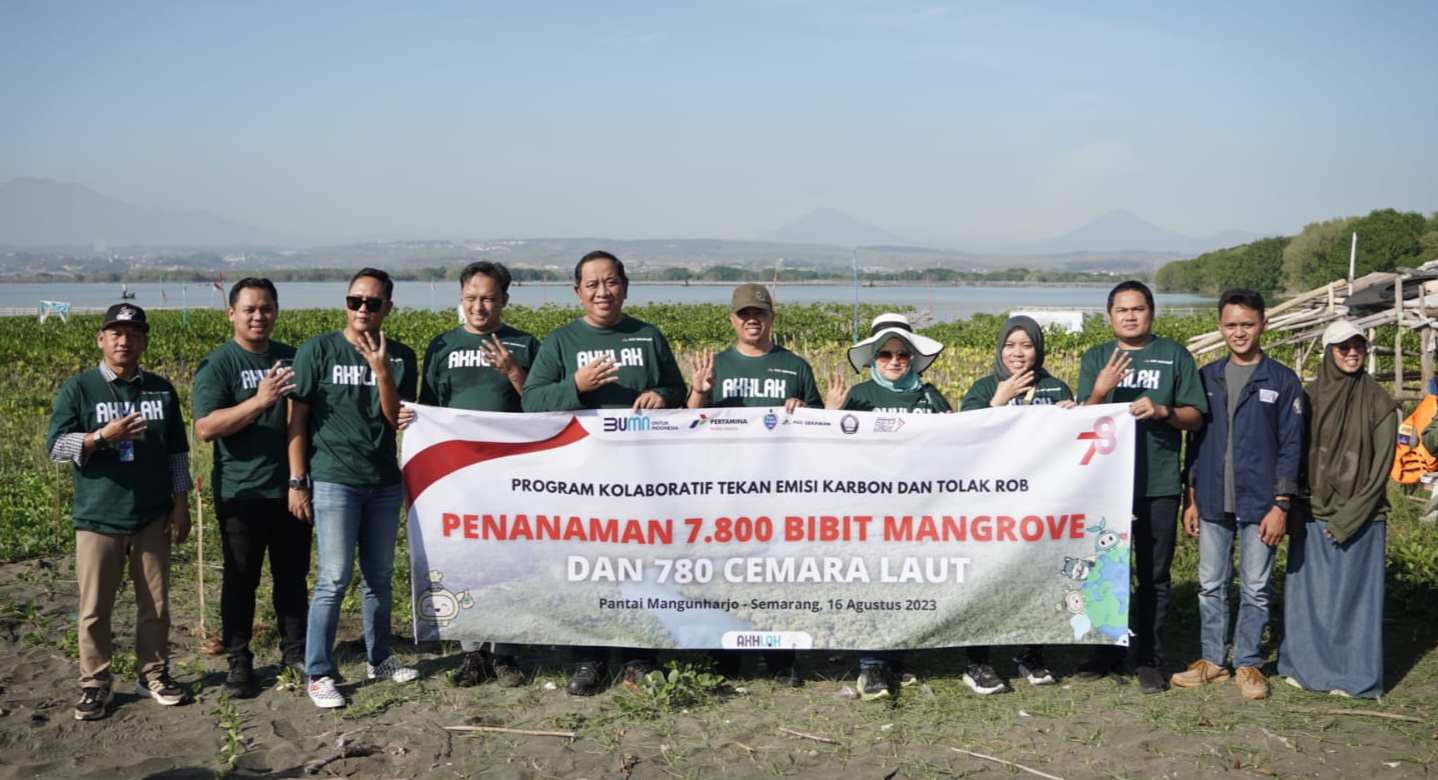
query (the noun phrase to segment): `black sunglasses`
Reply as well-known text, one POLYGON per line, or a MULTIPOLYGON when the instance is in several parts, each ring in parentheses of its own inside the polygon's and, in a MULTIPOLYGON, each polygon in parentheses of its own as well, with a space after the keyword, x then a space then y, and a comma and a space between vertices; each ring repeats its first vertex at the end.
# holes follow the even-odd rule
POLYGON ((354 311, 359 311, 362 306, 369 313, 378 313, 383 307, 385 300, 380 298, 365 297, 359 296, 346 296, 346 304, 349 310, 354 311))
POLYGON ((907 360, 912 358, 912 353, 905 351, 896 351, 882 350, 877 353, 878 359, 887 361, 892 360, 907 360))

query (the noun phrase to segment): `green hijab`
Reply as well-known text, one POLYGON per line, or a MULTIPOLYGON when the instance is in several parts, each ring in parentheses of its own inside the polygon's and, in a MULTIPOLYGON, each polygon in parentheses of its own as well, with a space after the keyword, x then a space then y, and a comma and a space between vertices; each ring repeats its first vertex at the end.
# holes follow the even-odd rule
POLYGON ((1308 476, 1313 517, 1328 522, 1328 530, 1339 543, 1345 541, 1376 516, 1387 509, 1386 489, 1395 451, 1398 406, 1392 398, 1363 368, 1352 374, 1345 373, 1334 361, 1331 346, 1325 346, 1318 377, 1306 387, 1311 408, 1308 454, 1308 476))

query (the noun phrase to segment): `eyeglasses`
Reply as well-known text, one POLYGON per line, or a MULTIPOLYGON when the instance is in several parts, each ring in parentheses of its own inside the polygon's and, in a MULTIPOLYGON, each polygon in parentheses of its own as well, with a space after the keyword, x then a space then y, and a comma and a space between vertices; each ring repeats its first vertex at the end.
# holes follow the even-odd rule
POLYGON ((1366 352, 1368 349, 1367 341, 1355 339, 1349 341, 1336 344, 1332 344, 1333 348, 1341 352, 1366 352))
POLYGON ((905 351, 894 351, 882 350, 877 353, 877 358, 884 361, 899 360, 911 360, 912 353, 905 351))
POLYGON ((377 298, 358 296, 346 296, 346 304, 349 310, 354 311, 358 311, 363 307, 369 313, 378 313, 383 307, 385 300, 381 298, 377 298))

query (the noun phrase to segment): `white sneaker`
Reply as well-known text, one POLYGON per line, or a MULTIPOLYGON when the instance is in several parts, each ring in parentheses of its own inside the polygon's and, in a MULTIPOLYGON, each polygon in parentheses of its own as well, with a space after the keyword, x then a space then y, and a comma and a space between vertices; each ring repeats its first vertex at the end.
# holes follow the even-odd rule
POLYGON ((395 655, 392 654, 377 666, 367 664, 367 678, 372 679, 386 678, 397 683, 403 683, 412 681, 420 677, 417 668, 405 666, 395 655))
POLYGON ((345 697, 338 690, 334 681, 331 677, 325 676, 311 679, 307 687, 309 697, 316 707, 328 709, 344 707, 347 703, 345 697))

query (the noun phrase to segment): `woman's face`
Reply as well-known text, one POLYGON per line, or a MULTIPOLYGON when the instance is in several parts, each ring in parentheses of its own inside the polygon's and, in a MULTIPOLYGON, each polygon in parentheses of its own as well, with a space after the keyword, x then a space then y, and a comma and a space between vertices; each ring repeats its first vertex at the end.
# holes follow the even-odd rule
POLYGON ((875 356, 875 365, 882 376, 889 381, 895 381, 903 377, 908 371, 912 364, 912 350, 909 344, 903 340, 896 337, 891 338, 880 347, 875 356))
POLYGON ((582 266, 580 278, 575 290, 584 311, 585 319, 593 325, 606 326, 616 323, 622 318, 622 309, 627 291, 627 285, 612 261, 605 259, 589 261, 582 266))
POLYGON ((1368 352, 1368 343, 1362 336, 1354 336, 1346 341, 1330 346, 1335 363, 1339 369, 1348 374, 1358 373, 1363 367, 1363 362, 1368 352))
POLYGON ((1001 357, 1003 364, 1013 375, 1017 375, 1033 367, 1037 358, 1037 351, 1031 337, 1021 328, 1015 328, 1008 334, 1001 351, 1001 357))

